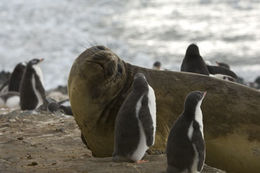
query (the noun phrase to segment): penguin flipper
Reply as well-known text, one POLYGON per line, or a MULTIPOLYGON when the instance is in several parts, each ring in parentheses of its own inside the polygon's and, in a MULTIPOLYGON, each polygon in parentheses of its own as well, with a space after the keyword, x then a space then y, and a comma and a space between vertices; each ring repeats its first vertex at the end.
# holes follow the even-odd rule
POLYGON ((199 124, 196 122, 194 123, 193 124, 194 131, 193 134, 192 139, 192 143, 195 144, 196 149, 198 153, 199 160, 198 164, 197 171, 201 171, 202 170, 205 158, 205 145, 202 134, 200 130, 199 124))
POLYGON ((221 67, 217 66, 213 66, 207 65, 208 70, 210 74, 221 74, 230 76, 236 79, 238 78, 236 74, 232 71, 228 69, 221 67))
POLYGON ((43 96, 45 100, 45 90, 41 82, 40 78, 36 75, 34 75, 36 82, 36 88, 40 93, 44 93, 43 94, 42 98, 43 96))
POLYGON ((154 135, 154 130, 152 118, 148 105, 148 99, 147 95, 144 95, 142 100, 142 104, 141 108, 139 112, 139 118, 143 126, 145 135, 146 136, 146 140, 147 146, 152 146, 154 142, 154 138, 153 133, 154 135))

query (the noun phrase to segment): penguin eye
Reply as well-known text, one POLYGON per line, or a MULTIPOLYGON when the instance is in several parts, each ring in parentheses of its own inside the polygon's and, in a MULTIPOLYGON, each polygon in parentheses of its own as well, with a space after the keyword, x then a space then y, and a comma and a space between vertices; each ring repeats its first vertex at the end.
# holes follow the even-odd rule
POLYGON ((122 74, 122 68, 120 64, 117 65, 117 70, 119 74, 122 74))

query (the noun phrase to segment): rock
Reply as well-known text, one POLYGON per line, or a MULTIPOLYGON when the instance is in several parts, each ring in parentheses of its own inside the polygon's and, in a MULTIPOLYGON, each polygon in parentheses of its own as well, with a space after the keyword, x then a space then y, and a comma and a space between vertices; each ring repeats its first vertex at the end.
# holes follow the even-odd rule
POLYGON ((113 150, 114 124, 117 113, 120 107, 130 90, 134 75, 138 72, 144 73, 149 83, 155 91, 157 103, 157 129, 155 146, 150 150, 155 151, 165 151, 166 143, 169 131, 173 123, 183 110, 184 99, 189 92, 196 90, 207 91, 207 95, 203 103, 202 108, 204 119, 204 128, 207 152, 206 162, 211 165, 232 172, 243 172, 258 173, 260 169, 260 142, 260 92, 254 89, 235 83, 221 80, 202 75, 182 72, 162 71, 147 69, 129 64, 120 59, 116 54, 103 46, 97 46, 86 50, 75 60, 70 73, 68 85, 68 90, 74 117, 82 132, 93 154, 100 157, 107 156, 111 156, 113 150))

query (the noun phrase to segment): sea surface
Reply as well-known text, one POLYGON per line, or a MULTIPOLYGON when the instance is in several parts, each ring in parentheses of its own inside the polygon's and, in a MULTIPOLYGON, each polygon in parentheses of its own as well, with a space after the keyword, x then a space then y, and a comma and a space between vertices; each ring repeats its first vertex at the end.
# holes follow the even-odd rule
POLYGON ((46 89, 54 88, 58 85, 66 85, 69 72, 76 57, 88 47, 95 45, 104 45, 110 48, 124 60, 133 64, 149 68, 159 59, 164 67, 170 70, 179 71, 186 49, 190 43, 195 43, 200 47, 200 52, 204 59, 215 65, 215 61, 225 62, 231 65, 231 69, 247 81, 253 81, 260 73, 260 0, 254 0, 72 0, 0 0, 0 70, 6 70, 11 71, 18 62, 27 61, 33 58, 44 58, 45 60, 41 65, 43 71, 46 89))

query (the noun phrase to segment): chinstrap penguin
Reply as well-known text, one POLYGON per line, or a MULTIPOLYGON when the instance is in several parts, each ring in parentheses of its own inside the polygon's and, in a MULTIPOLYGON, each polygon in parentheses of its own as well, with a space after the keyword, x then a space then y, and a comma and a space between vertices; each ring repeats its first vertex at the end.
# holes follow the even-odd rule
POLYGON ((152 88, 148 83, 143 73, 137 73, 134 78, 133 86, 132 90, 123 103, 118 113, 115 124, 114 152, 113 153, 113 161, 117 162, 124 161, 130 161, 140 163, 144 162, 141 160, 149 147, 153 145, 155 141, 156 121, 156 107, 155 96, 154 92, 152 88))
POLYGON ((27 63, 25 71, 23 75, 20 87, 20 105, 22 110, 33 110, 37 108, 46 102, 45 94, 45 90, 43 86, 43 77, 42 72, 39 66, 38 67, 39 63, 43 61, 43 59, 32 59, 27 63))
POLYGON ((205 158, 205 146, 203 128, 203 120, 201 108, 200 108, 202 101, 206 94, 206 92, 203 93, 198 91, 194 91, 189 93, 185 100, 183 113, 181 114, 174 124, 170 132, 168 137, 166 153, 167 155, 167 173, 196 173, 201 172, 204 164, 205 158))

